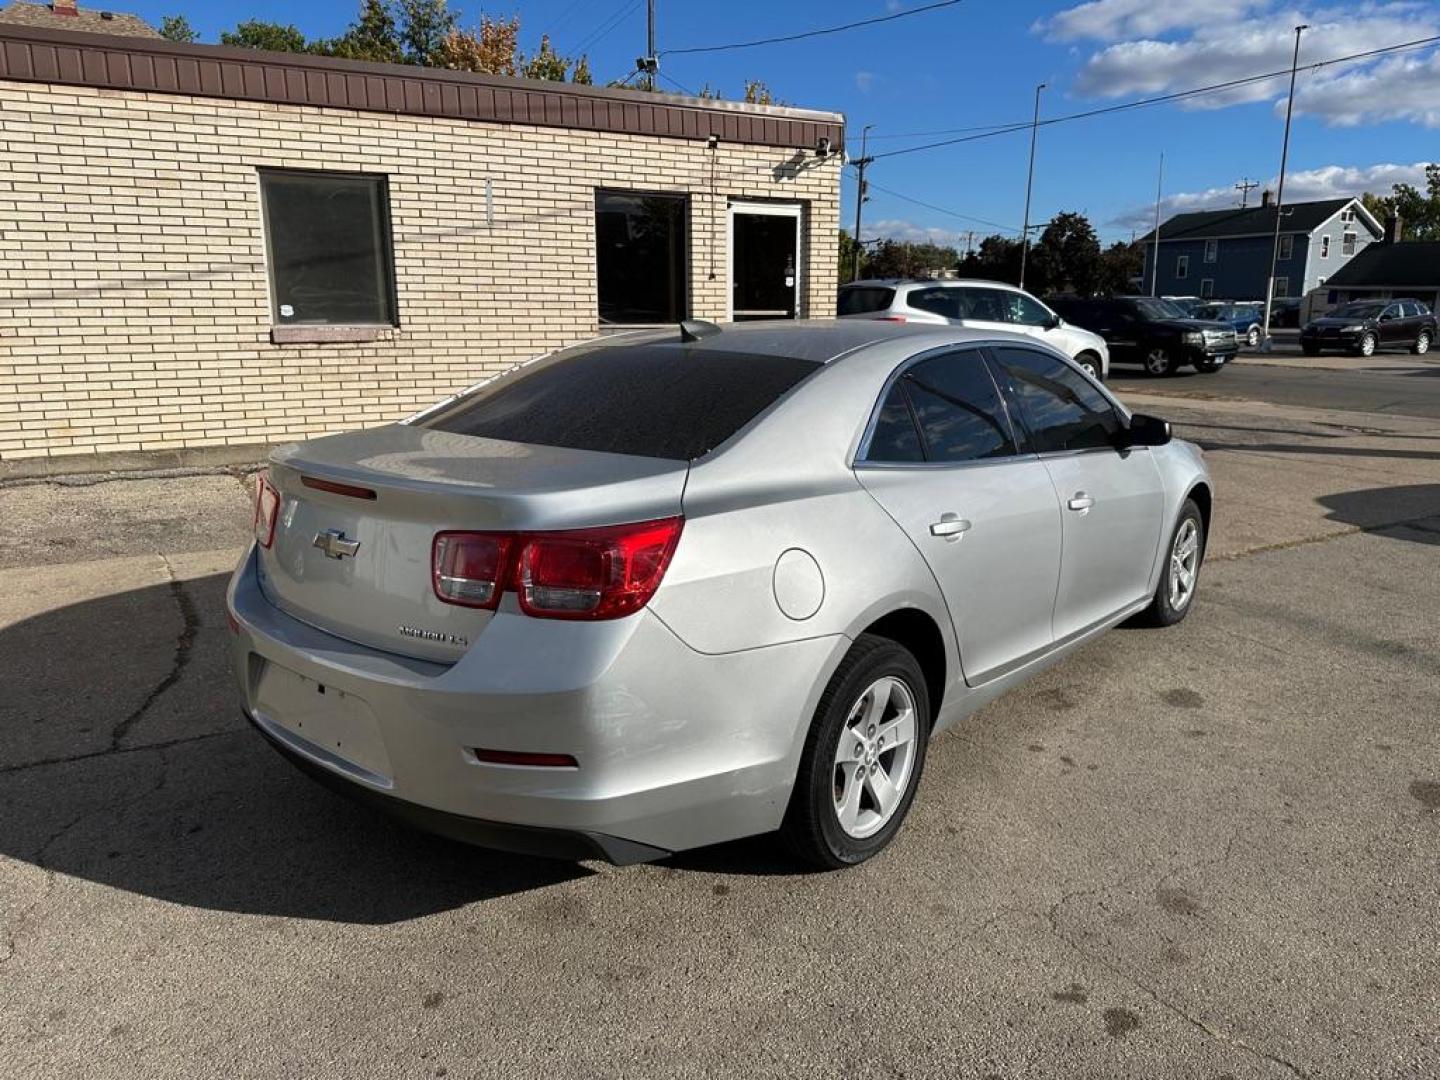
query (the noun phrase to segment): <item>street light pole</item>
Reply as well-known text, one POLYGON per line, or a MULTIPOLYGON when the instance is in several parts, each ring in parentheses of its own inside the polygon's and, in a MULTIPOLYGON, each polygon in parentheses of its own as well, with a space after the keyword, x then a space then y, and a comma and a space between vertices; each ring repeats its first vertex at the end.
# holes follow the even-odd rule
POLYGON ((1308 28, 1307 23, 1295 27, 1295 40, 1282 148, 1282 155, 1275 202, 1275 221, 1272 248, 1272 258, 1269 271, 1263 320, 1264 352, 1272 351, 1271 325, 1277 264, 1280 242, 1284 187, 1288 160, 1288 146, 1290 134, 1299 54, 1302 32, 1308 28))
POLYGON ((1022 249, 1018 287, 1024 288, 1029 239, 1029 219, 1033 181, 1035 155, 1041 92, 1045 89, 1047 84, 1041 83, 1035 88, 1035 101, 1030 148, 1024 215, 1024 222, 1022 230, 1022 249))
POLYGON ((1164 155, 1162 150, 1160 156, 1159 169, 1157 177, 1157 195, 1156 199, 1153 238, 1154 250, 1152 261, 1152 280, 1151 297, 1157 296, 1158 290, 1158 278, 1161 206, 1162 200, 1164 155))
POLYGON ((862 129, 861 155, 854 163, 857 170, 857 182, 854 235, 853 234, 854 249, 852 273, 852 280, 858 280, 860 275, 862 248, 861 242, 862 210, 867 197, 867 187, 865 177, 866 169, 872 160, 866 154, 868 132, 875 124, 866 124, 862 129))

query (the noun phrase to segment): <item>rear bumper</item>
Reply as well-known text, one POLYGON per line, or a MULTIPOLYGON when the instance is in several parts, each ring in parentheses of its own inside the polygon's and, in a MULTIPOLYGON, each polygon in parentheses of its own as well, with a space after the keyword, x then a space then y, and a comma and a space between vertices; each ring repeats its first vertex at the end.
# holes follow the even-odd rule
POLYGON ((345 641, 285 614, 262 594, 251 552, 233 575, 226 601, 235 624, 234 669, 246 713, 267 739, 314 776, 427 829, 502 849, 629 862, 776 829, 788 804, 805 732, 826 678, 849 643, 839 636, 716 655, 692 651, 650 611, 601 624, 536 620, 502 609, 453 666, 417 660, 345 641), (572 754, 579 768, 539 768, 481 762, 475 749, 572 754))

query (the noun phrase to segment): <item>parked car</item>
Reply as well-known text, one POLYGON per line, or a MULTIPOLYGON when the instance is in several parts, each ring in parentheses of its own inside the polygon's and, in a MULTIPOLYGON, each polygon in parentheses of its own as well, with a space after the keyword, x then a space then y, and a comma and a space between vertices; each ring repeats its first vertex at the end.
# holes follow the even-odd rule
MULTIPOLYGON (((1280 297, 1272 300, 1271 326, 1272 330, 1278 328, 1297 328, 1300 324, 1301 299, 1296 297, 1280 297)), ((1261 307, 1263 316, 1263 305, 1261 307)))
POLYGON ((1353 301, 1309 322, 1301 331, 1300 339, 1302 350, 1306 356, 1319 355, 1324 349, 1340 349, 1355 355, 1371 356, 1380 348, 1406 347, 1417 355, 1427 353, 1437 337, 1437 320, 1427 305, 1415 299, 1353 301))
POLYGON ((1173 625, 1192 609, 1211 515, 1211 485, 1199 448, 1173 439, 1165 421, 1131 413, 1057 350, 1021 334, 932 325, 828 321, 632 332, 556 352, 458 395, 407 421, 277 449, 258 488, 252 543, 226 593, 236 678, 247 717, 284 756, 317 779, 428 829, 497 848, 626 863, 776 829, 809 862, 836 868, 869 859, 895 836, 917 790, 931 737, 1132 615, 1173 625))
POLYGON ((1045 342, 1067 354, 1091 376, 1102 381, 1109 376, 1109 351, 1102 337, 1067 322, 1033 295, 1008 284, 978 280, 939 280, 873 279, 853 282, 840 288, 837 310, 839 317, 968 326, 978 329, 1022 332, 1045 342))
POLYGON ((1186 318, 1180 310, 1166 300, 1152 297, 1119 297, 1095 299, 1057 298, 1049 301, 1068 321, 1092 330, 1107 341, 1112 363, 1139 364, 1151 375, 1172 375, 1184 364, 1191 364, 1201 373, 1213 373, 1233 359, 1238 349, 1238 340, 1232 327, 1226 323, 1186 318))
POLYGON ((1194 311, 1192 317, 1203 320, 1227 323, 1243 343, 1252 348, 1259 346, 1263 336, 1262 324, 1264 316, 1263 305, 1252 303, 1221 302, 1202 305, 1194 311))
POLYGON ((1197 296, 1166 296, 1162 298, 1180 310, 1185 317, 1197 317, 1197 313, 1200 308, 1212 302, 1197 296))

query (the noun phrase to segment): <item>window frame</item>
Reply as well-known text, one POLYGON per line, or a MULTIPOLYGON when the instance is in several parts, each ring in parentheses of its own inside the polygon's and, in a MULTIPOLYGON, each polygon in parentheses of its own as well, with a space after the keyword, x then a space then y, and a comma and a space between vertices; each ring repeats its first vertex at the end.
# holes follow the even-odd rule
POLYGON ((1331 243, 1331 238, 1329 234, 1322 234, 1320 246, 1319 258, 1327 261, 1330 255, 1331 243))
POLYGON ((1353 257, 1356 253, 1358 249, 1358 231, 1342 231, 1341 252, 1342 257, 1353 257))
POLYGON ((1175 271, 1175 280, 1187 280, 1189 267, 1189 254, 1182 254, 1177 256, 1175 271))
POLYGON ((693 317, 694 290, 693 275, 694 246, 693 241, 693 200, 690 191, 681 191, 603 186, 597 184, 592 188, 591 211, 591 235, 596 305, 594 312, 596 323, 602 333, 609 331, 623 332, 628 329, 641 329, 649 327, 667 327, 693 317), (629 196, 643 198, 660 198, 678 201, 681 205, 679 225, 681 232, 680 302, 677 319, 654 322, 620 322, 606 321, 600 313, 600 240, 598 224, 601 197, 607 195, 629 196))
POLYGON ((1017 442, 1021 449, 1021 456, 1029 455, 1043 460, 1098 453, 1121 453, 1120 449, 1114 445, 1043 451, 1036 449, 1034 436, 1024 419, 1023 410, 1017 401, 1011 402, 1015 392, 1002 365, 991 350, 996 343, 1006 348, 1034 352, 1059 361, 1078 375, 1107 402, 1123 428, 1128 428, 1132 415, 1104 384, 1090 378, 1064 354, 1026 342, 993 343, 985 348, 986 362, 990 365, 993 379, 1000 388, 1013 422, 1025 437, 1017 442), (1018 413, 1018 422, 1013 418, 1018 413))
POLYGON ((371 330, 398 329, 401 325, 395 258, 394 230, 388 173, 326 169, 315 169, 261 166, 256 169, 256 176, 271 330, 299 336, 320 335, 343 329, 371 330), (267 177, 372 181, 378 190, 376 232, 383 246, 379 262, 381 281, 387 296, 388 322, 282 322, 278 291, 275 279, 274 237, 269 212, 270 200, 266 183, 267 177))
POLYGON ((1276 276, 1274 280, 1274 285, 1271 299, 1290 299, 1289 292, 1289 276, 1276 276))
POLYGON ((1279 250, 1277 258, 1281 261, 1287 261, 1293 258, 1294 254, 1294 235, 1286 233, 1280 236, 1279 250))
POLYGON ((1200 282, 1200 290, 1199 294, 1202 299, 1214 299, 1214 278, 1202 278, 1200 282))
MULTIPOLYGON (((945 469, 949 470, 1006 465, 1034 456, 1021 436, 1024 429, 1018 425, 1005 390, 996 377, 996 372, 984 345, 977 343, 939 346, 914 355, 901 362, 887 377, 871 406, 870 414, 850 461, 851 469, 945 469), (978 353, 978 361, 994 386, 1011 443, 1017 449, 1010 455, 961 461, 933 461, 929 460, 902 462, 870 461, 868 456, 881 413, 894 388, 911 368, 941 355, 978 353)), ((922 449, 926 444, 918 419, 911 407, 911 419, 922 449)))
POLYGON ((1214 264, 1218 262, 1218 239, 1215 238, 1205 239, 1203 262, 1206 264, 1214 264))

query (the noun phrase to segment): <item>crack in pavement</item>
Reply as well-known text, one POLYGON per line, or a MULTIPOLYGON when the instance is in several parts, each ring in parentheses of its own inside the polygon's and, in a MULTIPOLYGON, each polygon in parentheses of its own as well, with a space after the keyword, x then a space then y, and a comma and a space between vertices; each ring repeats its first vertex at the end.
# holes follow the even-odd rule
POLYGON ((197 610, 185 582, 177 577, 169 560, 163 553, 157 553, 163 564, 169 580, 169 588, 180 614, 182 624, 177 638, 170 670, 150 691, 135 709, 115 725, 111 733, 111 750, 119 750, 123 739, 144 716, 157 700, 176 684, 190 661, 194 640, 200 624, 197 610))
POLYGON ((246 733, 242 727, 234 730, 211 732, 141 745, 124 747, 114 747, 63 757, 48 758, 0 767, 0 776, 41 768, 78 762, 115 755, 167 750, 173 747, 213 738, 246 733))
POLYGON ((1356 525, 1343 528, 1324 534, 1257 546, 1237 551, 1213 555, 1206 553, 1205 562, 1221 562, 1236 561, 1257 555, 1322 543, 1363 534, 1380 533, 1399 528, 1410 528, 1427 532, 1440 532, 1437 528, 1428 524, 1438 516, 1432 513, 1418 517, 1368 525, 1356 525))

